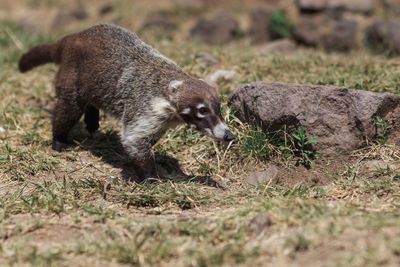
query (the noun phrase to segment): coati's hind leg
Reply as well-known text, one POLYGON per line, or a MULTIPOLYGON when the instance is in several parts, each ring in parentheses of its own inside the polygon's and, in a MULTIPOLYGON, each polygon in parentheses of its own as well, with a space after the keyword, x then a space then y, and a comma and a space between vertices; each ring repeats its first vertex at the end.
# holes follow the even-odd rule
POLYGON ((99 127, 99 110, 96 108, 90 105, 88 106, 87 106, 84 117, 84 120, 86 124, 86 127, 91 136, 99 127))
POLYGON ((53 130, 53 141, 52 148, 57 151, 62 152, 74 146, 68 143, 67 138, 69 132, 72 128, 79 120, 83 113, 83 109, 76 104, 78 103, 73 103, 73 101, 63 100, 65 99, 59 99, 56 104, 54 109, 53 116, 52 124, 53 130))

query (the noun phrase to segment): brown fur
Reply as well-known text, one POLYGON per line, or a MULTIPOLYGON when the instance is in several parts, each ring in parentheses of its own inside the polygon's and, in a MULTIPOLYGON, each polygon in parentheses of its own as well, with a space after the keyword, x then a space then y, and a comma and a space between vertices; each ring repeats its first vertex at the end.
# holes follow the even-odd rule
POLYGON ((161 55, 158 51, 142 42, 136 35, 122 28, 109 25, 96 25, 84 31, 67 36, 52 44, 44 44, 34 47, 22 56, 19 65, 20 70, 24 72, 34 67, 49 62, 60 63, 55 82, 57 102, 54 109, 53 118, 53 149, 60 151, 68 149, 67 134, 84 113, 88 131, 92 133, 98 129, 99 108, 120 119, 123 126, 122 143, 132 160, 133 164, 137 166, 141 175, 145 178, 158 177, 155 170, 154 155, 151 147, 163 134, 170 127, 184 121, 190 124, 196 124, 197 129, 202 131, 202 127, 210 127, 222 118, 220 114, 218 96, 214 88, 202 81, 192 78, 181 70, 175 63, 161 55), (189 108, 194 112, 198 103, 214 103, 208 105, 210 111, 206 119, 200 120, 194 118, 195 114, 184 114, 180 116, 182 110, 189 108), (176 88, 169 86, 175 81, 179 81, 176 88))

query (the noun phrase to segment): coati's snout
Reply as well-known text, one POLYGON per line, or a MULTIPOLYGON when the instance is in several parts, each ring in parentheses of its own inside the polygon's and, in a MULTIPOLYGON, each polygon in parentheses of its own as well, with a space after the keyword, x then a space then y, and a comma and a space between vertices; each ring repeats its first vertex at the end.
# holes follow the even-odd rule
POLYGON ((190 91, 190 95, 186 96, 179 106, 179 114, 184 121, 189 124, 191 128, 196 129, 202 133, 218 140, 227 141, 232 141, 235 137, 223 120, 221 113, 219 100, 215 89, 202 81, 198 81, 198 84, 191 84, 190 91))

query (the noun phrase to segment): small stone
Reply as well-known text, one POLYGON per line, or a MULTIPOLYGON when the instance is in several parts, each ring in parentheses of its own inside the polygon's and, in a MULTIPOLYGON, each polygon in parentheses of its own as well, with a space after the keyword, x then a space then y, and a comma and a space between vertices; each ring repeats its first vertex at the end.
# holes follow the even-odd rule
POLYGON ((219 61, 209 54, 205 52, 200 52, 195 55, 195 59, 201 61, 205 63, 209 66, 218 65, 219 63, 219 61))
POLYGON ((262 232, 268 228, 273 225, 273 222, 268 214, 264 212, 260 212, 254 217, 253 217, 249 223, 247 228, 249 233, 254 236, 259 236, 262 232))
POLYGON ((276 166, 272 166, 266 169, 267 170, 253 172, 248 175, 245 179, 245 182, 250 185, 252 186, 256 186, 262 184, 266 184, 274 179, 275 179, 279 172, 278 168, 276 166))
POLYGON ((347 19, 341 19, 334 24, 333 30, 326 34, 321 36, 321 43, 325 50, 331 51, 335 50, 336 51, 347 51, 352 49, 356 47, 356 42, 357 22, 353 20, 347 19))
POLYGON ((271 18, 273 12, 269 10, 260 9, 256 9, 251 12, 250 17, 250 25, 248 30, 250 38, 251 38, 254 43, 261 43, 266 42, 270 40, 269 30, 271 18))
POLYGON ((376 51, 381 52, 386 52, 387 54, 400 55, 400 20, 390 20, 386 21, 376 21, 369 26, 366 31, 366 38, 369 46, 376 51))
POLYGON ((327 0, 299 0, 298 3, 299 7, 301 12, 307 13, 311 13, 323 11, 327 6, 327 0))
POLYGON ((102 17, 103 16, 114 11, 114 6, 110 3, 104 5, 100 8, 99 13, 102 17))
POLYGON ((238 75, 235 71, 223 70, 218 70, 212 74, 208 75, 205 79, 206 82, 212 85, 218 85, 219 83, 224 81, 229 82, 235 79, 238 75))
POLYGON ((153 29, 157 28, 164 31, 171 30, 175 28, 175 24, 171 22, 168 18, 162 17, 153 17, 146 19, 146 20, 141 27, 142 30, 147 29, 153 29))
POLYGON ((368 160, 363 163, 363 165, 367 172, 368 171, 375 171, 383 169, 388 169, 388 167, 391 171, 395 171, 400 169, 400 162, 388 162, 381 160, 368 160))
POLYGON ((200 18, 193 28, 192 28, 190 33, 193 38, 206 43, 214 44, 223 43, 227 43, 233 40, 238 36, 239 32, 239 22, 233 18, 223 14, 220 14, 210 19, 204 18, 200 18))
POLYGON ((75 8, 70 11, 70 15, 74 18, 78 20, 83 20, 87 18, 88 16, 88 14, 84 7, 85 6, 79 5, 78 4, 75 8))
POLYGON ((280 39, 282 40, 278 40, 270 42, 265 44, 260 47, 260 52, 266 54, 280 52, 280 53, 285 52, 291 52, 297 49, 296 44, 294 41, 286 39, 280 39))

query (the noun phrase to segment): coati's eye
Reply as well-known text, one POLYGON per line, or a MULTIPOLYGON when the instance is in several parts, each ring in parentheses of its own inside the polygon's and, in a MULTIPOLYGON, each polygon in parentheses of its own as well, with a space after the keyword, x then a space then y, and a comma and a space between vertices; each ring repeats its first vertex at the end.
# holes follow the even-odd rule
POLYGON ((199 113, 202 115, 206 115, 208 112, 208 108, 204 107, 200 107, 202 108, 199 108, 199 113))

